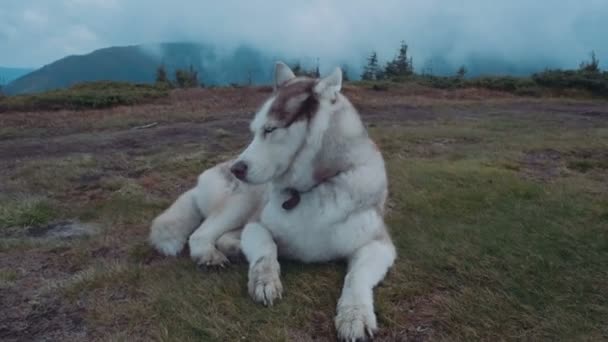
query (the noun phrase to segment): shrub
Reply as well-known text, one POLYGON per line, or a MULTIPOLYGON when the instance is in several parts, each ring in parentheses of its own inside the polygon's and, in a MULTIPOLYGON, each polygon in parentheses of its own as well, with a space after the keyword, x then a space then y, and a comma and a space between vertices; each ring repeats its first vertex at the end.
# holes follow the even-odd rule
POLYGON ((589 91, 592 94, 602 96, 608 96, 608 72, 601 72, 589 71, 585 69, 579 70, 547 70, 543 72, 534 74, 532 78, 538 85, 556 90, 571 89, 577 89, 589 91))
POLYGON ((66 89, 55 90, 37 94, 12 96, 6 97, 0 99, 0 112, 13 111, 27 111, 73 109, 75 110, 86 109, 105 108, 122 105, 132 105, 144 103, 152 101, 156 99, 168 96, 168 87, 140 84, 135 84, 122 82, 100 81, 87 83, 78 84, 66 89))
POLYGON ((157 68, 156 73, 156 80, 155 80, 157 85, 166 86, 170 87, 171 85, 171 81, 169 80, 166 68, 164 64, 162 64, 157 68))
POLYGON ((177 86, 181 88, 193 88, 199 86, 198 73, 191 65, 188 70, 180 69, 175 70, 175 77, 177 86))

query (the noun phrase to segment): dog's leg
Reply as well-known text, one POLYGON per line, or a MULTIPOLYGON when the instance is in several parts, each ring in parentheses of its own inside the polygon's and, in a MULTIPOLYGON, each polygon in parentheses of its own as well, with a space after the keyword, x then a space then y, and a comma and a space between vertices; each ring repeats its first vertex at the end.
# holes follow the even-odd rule
POLYGON ((246 196, 241 194, 235 194, 228 198, 222 207, 215 210, 200 226, 190 237, 189 243, 191 258, 200 265, 209 266, 222 266, 228 262, 227 257, 215 247, 219 238, 226 233, 241 227, 246 223, 253 209, 246 196))
POLYGON ((242 235, 242 249, 249 263, 249 271, 248 288, 250 296, 257 302, 271 306, 276 298, 281 298, 283 289, 280 279, 280 266, 277 259, 277 247, 270 232, 259 223, 250 223, 246 225, 242 235))
POLYGON ((396 258, 396 253, 393 245, 388 241, 375 240, 356 251, 349 260, 348 269, 342 293, 337 306, 337 314, 335 321, 338 337, 348 341, 352 340, 365 339, 367 333, 371 338, 377 327, 373 303, 373 289, 384 277, 396 258))
POLYGON ((175 202, 152 222, 149 240, 150 244, 163 254, 175 256, 182 250, 189 236, 195 228, 199 225, 203 218, 195 202, 196 187, 180 195, 175 202))
POLYGON ((217 249, 225 255, 230 259, 237 258, 241 256, 241 237, 242 229, 237 229, 224 234, 217 240, 216 245, 217 249))

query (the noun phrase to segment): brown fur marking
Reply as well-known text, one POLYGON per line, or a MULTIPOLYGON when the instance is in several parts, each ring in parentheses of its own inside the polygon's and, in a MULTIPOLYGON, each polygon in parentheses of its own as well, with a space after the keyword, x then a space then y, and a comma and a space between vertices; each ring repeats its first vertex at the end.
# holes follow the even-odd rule
POLYGON ((318 184, 322 183, 331 178, 337 175, 340 171, 328 169, 327 168, 324 168, 315 170, 313 177, 316 183, 318 184))
POLYGON ((297 121, 310 119, 316 113, 319 104, 314 95, 313 89, 317 82, 315 79, 307 78, 294 78, 278 89, 276 97, 269 111, 269 115, 279 121, 286 127, 297 121))

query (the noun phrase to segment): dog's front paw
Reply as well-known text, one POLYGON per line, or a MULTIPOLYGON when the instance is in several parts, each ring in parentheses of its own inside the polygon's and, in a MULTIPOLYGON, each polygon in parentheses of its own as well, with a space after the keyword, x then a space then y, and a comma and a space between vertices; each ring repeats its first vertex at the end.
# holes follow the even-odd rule
POLYGON ((266 257, 263 257, 252 266, 249 271, 248 289, 250 295, 256 302, 261 303, 267 306, 272 306, 274 301, 281 298, 283 289, 280 279, 280 267, 277 260, 266 257))
POLYGON ((191 239, 189 244, 190 250, 191 259, 196 262, 199 266, 212 267, 223 267, 230 262, 225 255, 212 245, 202 245, 193 243, 191 239))
POLYGON ((181 252, 186 242, 186 238, 176 233, 177 229, 177 223, 173 223, 160 220, 156 220, 152 224, 149 237, 149 242, 156 250, 165 255, 170 256, 175 256, 181 252))
POLYGON ((377 329, 376 317, 372 306, 366 305, 345 305, 339 307, 335 321, 338 338, 341 340, 352 341, 364 340, 368 338, 373 338, 373 334, 377 329))

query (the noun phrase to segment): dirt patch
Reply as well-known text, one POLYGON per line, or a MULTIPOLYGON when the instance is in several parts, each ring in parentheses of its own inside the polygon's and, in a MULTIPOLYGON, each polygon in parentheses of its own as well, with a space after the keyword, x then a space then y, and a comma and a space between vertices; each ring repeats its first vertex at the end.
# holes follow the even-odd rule
POLYGON ((88 236, 96 234, 100 229, 97 224, 89 223, 82 223, 78 221, 64 221, 50 224, 43 226, 37 226, 31 227, 27 230, 26 235, 31 237, 57 239, 69 239, 88 236))
POLYGON ((159 150, 174 146, 178 147, 189 144, 200 144, 212 151, 224 151, 235 143, 243 144, 248 138, 248 119, 230 118, 232 119, 200 124, 188 123, 173 124, 140 130, 127 130, 89 134, 79 134, 41 139, 17 139, 9 141, 5 141, 0 144, 0 160, 8 162, 12 160, 43 157, 60 157, 80 153, 90 153, 96 156, 118 152, 122 152, 131 155, 140 155, 153 154, 159 150), (226 144, 225 140, 229 140, 230 144, 226 144))
POLYGON ((16 270, 16 279, 8 286, 0 289, 0 341, 50 341, 59 340, 82 341, 86 340, 86 329, 82 318, 83 310, 67 303, 51 289, 47 288, 50 284, 66 279, 80 270, 80 265, 73 263, 74 259, 65 255, 70 252, 62 248, 46 251, 30 250, 17 253, 0 253, 0 269, 7 269, 16 270))
POLYGON ((301 342, 334 341, 330 336, 335 338, 335 333, 334 318, 331 313, 320 311, 315 311, 309 324, 303 329, 290 329, 288 332, 289 341, 301 342))
POLYGON ((440 306, 446 295, 443 291, 438 290, 427 295, 414 297, 405 301, 401 300, 394 304, 400 312, 402 319, 396 329, 381 329, 375 340, 380 341, 425 341, 432 340, 437 329, 437 325, 441 318, 441 313, 440 306))
POLYGON ((543 180, 549 180, 559 176, 560 174, 560 170, 563 164, 563 154, 557 150, 551 149, 542 149, 538 150, 534 150, 526 152, 524 157, 520 162, 522 169, 521 169, 524 174, 532 178, 543 180))
POLYGON ((564 152, 549 148, 547 149, 528 150, 520 161, 521 166, 520 171, 532 178, 547 181, 558 177, 567 172, 576 172, 583 173, 596 171, 603 174, 608 168, 608 150, 602 149, 580 149, 564 152))
POLYGON ((83 318, 84 310, 67 305, 61 299, 48 296, 41 296, 33 298, 24 298, 20 289, 2 289, 0 296, 0 304, 4 309, 0 311, 0 340, 6 341, 87 341, 87 333, 83 318))

